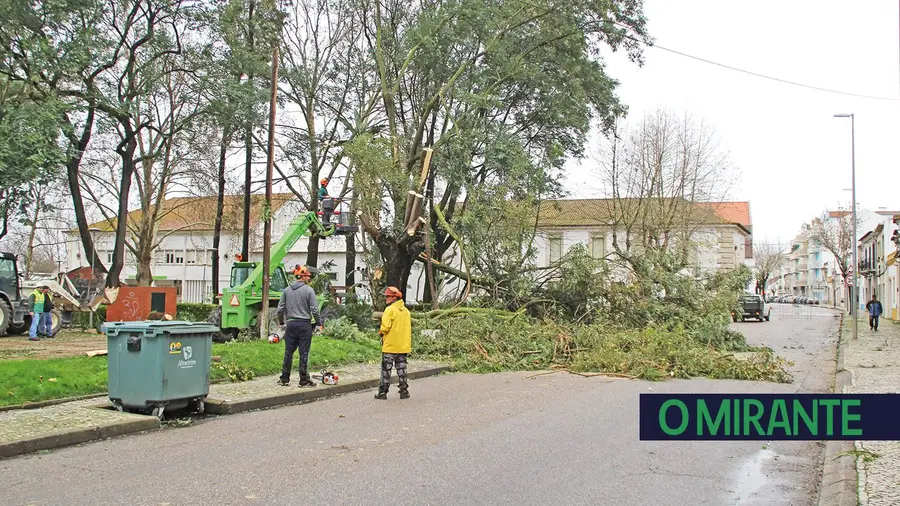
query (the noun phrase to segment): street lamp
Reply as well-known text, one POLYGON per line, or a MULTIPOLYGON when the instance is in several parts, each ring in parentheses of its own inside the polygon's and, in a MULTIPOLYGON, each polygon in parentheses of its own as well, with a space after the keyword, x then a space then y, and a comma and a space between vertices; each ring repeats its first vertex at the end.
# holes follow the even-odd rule
POLYGON ((851 143, 852 199, 852 248, 853 270, 853 284, 851 288, 851 295, 853 330, 852 339, 858 339, 858 311, 859 301, 857 300, 858 286, 857 217, 856 212, 855 163, 855 116, 851 113, 840 113, 833 116, 837 118, 845 118, 849 117, 851 120, 851 143))

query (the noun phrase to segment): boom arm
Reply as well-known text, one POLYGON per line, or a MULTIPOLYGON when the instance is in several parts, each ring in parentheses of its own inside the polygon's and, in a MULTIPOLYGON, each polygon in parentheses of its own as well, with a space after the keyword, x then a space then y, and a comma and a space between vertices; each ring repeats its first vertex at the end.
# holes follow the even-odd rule
MULTIPOLYGON (((271 276, 297 241, 313 228, 318 229, 322 237, 327 237, 335 233, 336 226, 326 227, 319 219, 315 212, 307 212, 297 217, 287 228, 285 232, 276 244, 272 246, 269 267, 270 271, 267 275, 271 276)), ((253 271, 240 286, 243 290, 248 290, 262 280, 263 262, 258 262, 253 271)))

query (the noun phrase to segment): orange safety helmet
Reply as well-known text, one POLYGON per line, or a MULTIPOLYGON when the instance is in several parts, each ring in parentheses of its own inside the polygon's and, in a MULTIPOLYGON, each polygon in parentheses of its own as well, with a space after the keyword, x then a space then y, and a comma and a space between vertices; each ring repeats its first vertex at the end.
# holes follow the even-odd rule
POLYGON ((310 276, 310 272, 309 269, 305 266, 301 265, 297 265, 293 271, 293 276, 294 274, 295 278, 300 278, 306 276, 306 277, 310 276))
POLYGON ((324 178, 320 180, 320 184, 323 185, 323 186, 328 184, 329 180, 326 178, 324 178))
POLYGON ((384 294, 387 297, 391 297, 402 298, 402 292, 398 289, 396 287, 390 286, 385 289, 384 294))

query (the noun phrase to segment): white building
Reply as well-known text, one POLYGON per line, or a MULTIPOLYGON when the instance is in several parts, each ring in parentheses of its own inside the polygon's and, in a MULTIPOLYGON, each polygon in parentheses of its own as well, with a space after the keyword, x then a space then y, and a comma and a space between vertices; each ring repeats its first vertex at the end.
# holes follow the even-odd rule
MULTIPOLYGON (((180 302, 212 301, 212 239, 216 205, 216 197, 186 197, 167 200, 156 232, 158 244, 151 267, 155 286, 176 286, 180 302)), ((602 211, 603 199, 544 201, 539 214, 537 241, 538 254, 534 262, 543 267, 559 258, 576 243, 586 244, 596 256, 605 256, 613 251, 611 230, 602 211)), ((694 253, 695 273, 730 269, 741 263, 752 267, 752 241, 749 202, 722 202, 701 205, 709 219, 696 229, 693 239, 697 244, 694 253)), ((220 261, 219 290, 229 285, 231 267, 241 249, 243 214, 243 198, 239 195, 226 196, 219 254, 220 261)), ((347 261, 346 240, 342 235, 319 240, 319 269, 330 273, 334 286, 347 286, 347 261)), ((278 241, 291 221, 306 210, 290 194, 275 194, 272 203, 273 220, 272 233, 273 244, 278 241)), ((251 204, 250 260, 262 260, 262 195, 254 195, 251 204)), ((102 221, 91 225, 98 253, 106 266, 112 261, 115 222, 102 221)), ((413 267, 406 290, 408 302, 422 302, 428 289, 423 265, 417 262, 413 267)), ((354 282, 361 295, 365 297, 368 283, 362 232, 358 232, 356 241, 354 282)), ((88 265, 77 232, 69 231, 66 271, 71 272, 88 265)), ((306 263, 308 238, 302 237, 291 249, 284 262, 288 266, 306 263)), ((447 276, 440 290, 440 297, 455 295, 464 289, 464 281, 447 276)), ((135 284, 136 264, 132 255, 127 254, 122 278, 126 283, 135 284)), ((458 249, 453 247, 444 256, 445 264, 464 271, 458 249)), ((140 211, 131 211, 128 218, 135 221, 140 218, 140 211)))
MULTIPOLYGON (((154 253, 151 269, 155 286, 175 286, 180 302, 210 302, 212 298, 212 251, 216 204, 216 197, 181 197, 166 200, 156 234, 157 247, 154 253)), ((239 195, 226 196, 219 250, 220 265, 219 278, 219 289, 229 286, 231 266, 241 251, 243 220, 243 197, 239 195)), ((319 240, 319 265, 330 271, 333 284, 342 286, 345 281, 346 255, 346 243, 343 237, 330 237, 319 240)), ((273 213, 272 244, 278 241, 291 221, 304 211, 291 194, 274 194, 271 208, 273 213)), ((91 225, 97 252, 105 266, 112 261, 115 222, 102 221, 91 225)), ((251 226, 249 260, 261 260, 263 227, 261 216, 263 197, 254 194, 251 203, 251 226)), ((88 264, 76 229, 68 233, 66 271, 70 272, 88 264)), ((303 236, 291 249, 285 260, 285 265, 305 264, 308 238, 303 236)), ((121 278, 128 284, 134 284, 137 269, 134 257, 126 248, 126 260, 121 278)), ((132 211, 128 217, 133 220, 139 220, 140 211, 132 211)), ((357 282, 363 280, 357 274, 357 282)))
MULTIPOLYGON (((563 256, 574 244, 582 244, 597 258, 603 258, 613 253, 613 229, 610 216, 611 200, 601 199, 543 201, 538 220, 538 254, 536 262, 541 267, 549 265, 563 256)), ((694 273, 730 270, 743 263, 749 267, 753 268, 752 243, 752 226, 748 202, 713 202, 699 205, 701 221, 694 225, 691 240, 694 244, 692 255, 694 273)), ((624 230, 616 230, 618 241, 623 242, 626 234, 624 230)))
POLYGON ((874 227, 863 234, 858 243, 859 276, 860 290, 860 312, 864 310, 866 302, 875 294, 882 303, 884 310, 884 318, 898 319, 898 309, 900 309, 900 282, 897 271, 897 246, 893 239, 895 232, 895 223, 900 221, 900 212, 890 211, 880 209, 874 213, 874 219, 869 222, 877 223, 874 227))

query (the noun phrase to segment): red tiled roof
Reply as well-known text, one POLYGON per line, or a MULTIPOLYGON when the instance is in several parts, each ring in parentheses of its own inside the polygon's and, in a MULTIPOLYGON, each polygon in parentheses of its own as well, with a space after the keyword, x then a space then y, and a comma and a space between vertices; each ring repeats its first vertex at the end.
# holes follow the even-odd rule
MULTIPOLYGON (((617 201, 613 199, 562 199, 541 201, 538 222, 538 227, 561 227, 600 226, 609 225, 615 215, 614 206, 628 205, 629 201, 637 204, 638 200, 621 199, 617 201)), ((696 204, 700 211, 697 215, 698 221, 709 223, 713 222, 737 224, 750 232, 752 226, 749 209, 749 202, 705 202, 696 204)))
MULTIPOLYGON (((200 231, 213 230, 216 216, 217 196, 204 196, 202 197, 176 197, 164 201, 158 226, 158 231, 200 231)), ((243 194, 237 195, 225 195, 221 229, 228 231, 243 230, 243 194)), ((260 220, 265 195, 251 194, 250 219, 251 227, 260 220)), ((290 193, 279 193, 272 196, 272 212, 274 213, 289 201, 296 197, 290 193)), ((90 228, 96 228, 108 232, 115 231, 117 219, 103 220, 90 225, 90 228)), ((128 220, 136 224, 142 216, 142 210, 138 209, 128 213, 128 220)))
POLYGON ((751 219, 749 202, 744 201, 742 202, 712 202, 698 203, 698 205, 706 207, 713 210, 725 221, 729 223, 736 223, 742 225, 749 230, 751 230, 752 224, 751 219))

